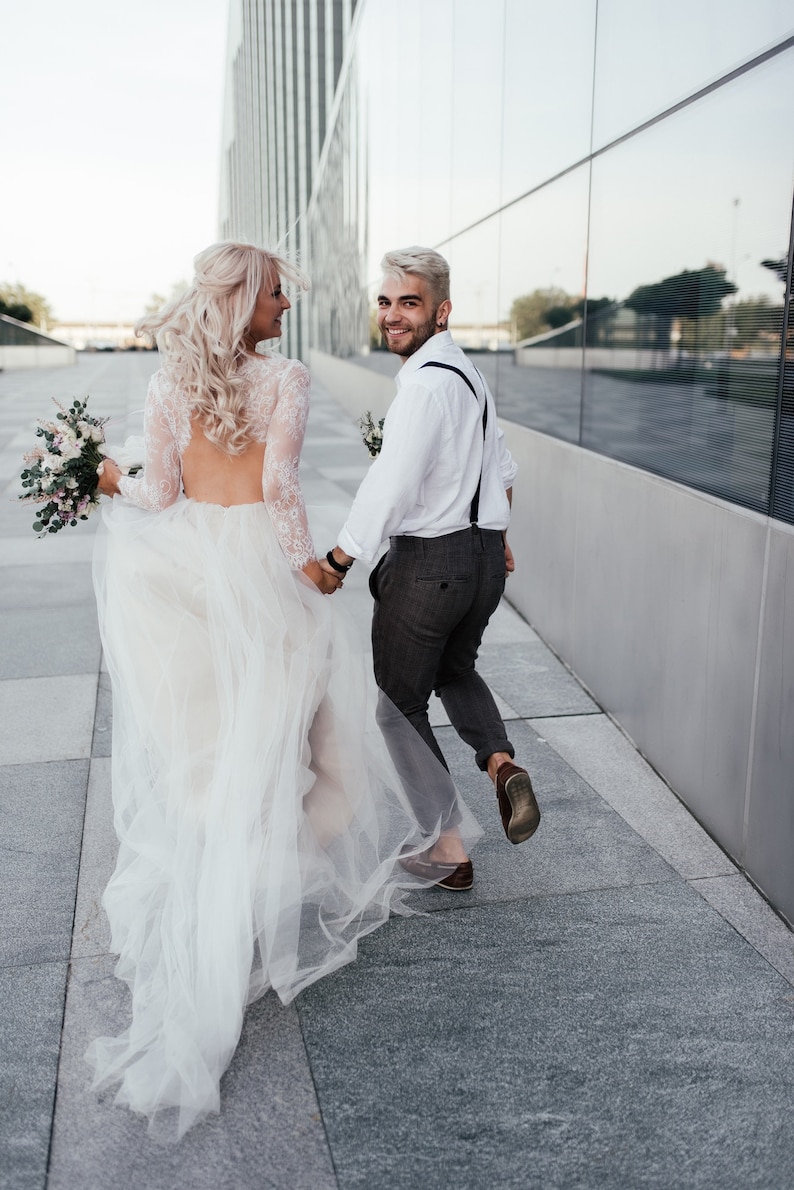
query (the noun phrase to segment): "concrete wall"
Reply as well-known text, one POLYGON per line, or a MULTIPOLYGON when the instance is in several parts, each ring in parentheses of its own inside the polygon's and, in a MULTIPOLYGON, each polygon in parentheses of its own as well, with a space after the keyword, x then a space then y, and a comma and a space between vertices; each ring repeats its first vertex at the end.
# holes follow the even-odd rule
MULTIPOLYGON (((511 540, 518 568, 508 587, 510 600, 589 688, 598 702, 617 720, 648 760, 790 923, 794 923, 794 567, 794 528, 510 422, 502 425, 520 469, 514 492, 511 540)), ((315 352, 311 362, 316 375, 351 412, 387 407, 394 381, 315 352)))
POLYGON ((786 577, 794 571, 794 528, 509 422, 504 427, 510 448, 519 463, 511 538, 520 568, 510 589, 511 600, 573 669, 698 818, 790 922, 794 920, 794 586, 786 577))
POLYGON ((365 410, 370 410, 375 420, 384 417, 395 391, 394 378, 319 351, 311 350, 308 363, 313 375, 351 415, 354 420, 361 416, 365 410))
POLYGON ((54 344, 43 345, 0 346, 0 370, 42 367, 55 367, 70 366, 76 364, 76 350, 69 345, 54 344))
MULTIPOLYGON (((608 348, 588 347, 585 356, 587 369, 600 368, 615 370, 650 370, 665 369, 670 366, 670 352, 628 348, 608 348)), ((582 364, 582 347, 542 347, 524 348, 517 346, 513 353, 516 365, 525 367, 580 368, 582 364)))

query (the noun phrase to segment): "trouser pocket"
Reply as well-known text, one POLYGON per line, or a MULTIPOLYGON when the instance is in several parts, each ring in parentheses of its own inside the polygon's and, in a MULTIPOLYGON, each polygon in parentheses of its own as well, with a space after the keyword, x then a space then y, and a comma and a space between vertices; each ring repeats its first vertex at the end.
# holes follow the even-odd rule
POLYGON ((384 554, 377 563, 370 573, 368 581, 369 590, 376 603, 379 599, 378 588, 378 576, 388 554, 384 554))

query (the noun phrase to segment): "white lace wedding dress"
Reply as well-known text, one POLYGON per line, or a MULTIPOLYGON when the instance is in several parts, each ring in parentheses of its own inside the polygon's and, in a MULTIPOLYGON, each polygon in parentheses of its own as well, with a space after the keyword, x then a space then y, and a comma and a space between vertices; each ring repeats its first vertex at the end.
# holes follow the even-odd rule
MULTIPOLYGON (((354 958, 358 939, 387 920, 390 911, 407 912, 405 892, 418 884, 394 862, 403 846, 426 847, 374 720, 375 690, 356 634, 338 601, 324 596, 298 569, 315 556, 299 481, 299 460, 308 407, 309 375, 301 364, 273 353, 242 364, 256 440, 265 443, 262 503, 225 507, 183 497, 180 462, 192 436, 187 404, 162 370, 152 379, 145 414, 146 462, 142 477, 121 481, 122 495, 106 506, 95 557, 95 581, 103 645, 112 679, 114 711, 112 777, 119 860, 103 898, 118 959, 117 973, 132 989, 132 1020, 123 1035, 93 1041, 87 1056, 95 1071, 95 1087, 119 1084, 117 1099, 179 1136, 206 1112, 219 1110, 219 1081, 238 1043, 245 1005, 271 987, 286 1003, 308 984, 354 958)), ((395 709, 389 731, 404 733, 404 746, 425 750, 426 793, 439 789, 439 805, 447 802, 449 778, 395 709)), ((464 835, 472 839, 478 830, 462 806, 464 835)))

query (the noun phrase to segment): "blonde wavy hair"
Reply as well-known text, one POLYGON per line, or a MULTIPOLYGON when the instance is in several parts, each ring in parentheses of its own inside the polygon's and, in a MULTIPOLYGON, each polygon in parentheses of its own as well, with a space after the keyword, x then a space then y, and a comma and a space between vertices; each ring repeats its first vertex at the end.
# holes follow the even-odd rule
POLYGON ((231 456, 243 452, 250 442, 244 382, 238 371, 250 345, 247 336, 259 293, 265 288, 275 288, 284 278, 301 291, 309 288, 308 279, 298 267, 276 253, 243 243, 219 242, 199 253, 194 260, 195 277, 188 291, 158 312, 146 316, 136 325, 136 334, 153 338, 164 358, 166 371, 175 387, 187 394, 190 407, 209 441, 231 456))

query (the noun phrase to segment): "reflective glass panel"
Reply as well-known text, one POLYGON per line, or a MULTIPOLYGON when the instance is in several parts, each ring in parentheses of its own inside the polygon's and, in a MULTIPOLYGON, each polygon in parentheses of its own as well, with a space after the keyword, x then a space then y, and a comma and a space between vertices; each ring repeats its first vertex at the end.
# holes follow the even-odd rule
POLYGON ((495 216, 446 244, 440 250, 450 264, 452 312, 450 326, 457 341, 461 346, 487 350, 494 337, 498 323, 499 217, 495 216))
POLYGON ((452 312, 450 320, 450 329, 456 342, 469 356, 495 392, 498 349, 507 341, 508 329, 499 315, 498 288, 499 260, 499 218, 498 214, 446 244, 441 250, 450 263, 452 312))
POLYGON ((451 228, 454 235, 499 206, 500 193, 502 126, 502 80, 504 64, 504 40, 503 36, 504 0, 490 0, 487 6, 480 0, 456 0, 453 20, 449 23, 447 36, 451 39, 453 54, 452 104, 453 122, 451 173, 451 228))
POLYGON ((790 320, 787 341, 787 347, 782 389, 782 398, 778 428, 776 465, 772 507, 771 512, 774 517, 794 523, 794 326, 790 320))
POLYGON ((598 6, 593 131, 593 149, 597 149, 697 91, 794 33, 794 5, 791 0, 720 0, 716 2, 665 0, 664 4, 635 0, 599 0, 598 6))
POLYGON ((429 7, 420 0, 409 0, 401 5, 398 22, 391 6, 370 2, 365 9, 355 51, 364 114, 369 200, 367 277, 375 280, 384 251, 417 243, 435 245, 451 232, 451 163, 453 131, 451 26, 453 22, 453 0, 437 0, 429 7), (422 36, 416 36, 417 23, 422 25, 422 36))
POLYGON ((791 74, 794 53, 789 51, 598 157, 593 163, 588 294, 592 315, 587 323, 582 444, 762 511, 767 507, 781 343, 783 290, 778 264, 787 257, 794 167, 789 139, 781 152, 781 129, 790 129, 794 110, 791 74))
POLYGON ((579 441, 582 351, 581 331, 585 276, 589 166, 583 166, 504 211, 501 215, 499 307, 500 321, 509 329, 508 344, 492 361, 500 416, 570 441, 579 441))
POLYGON ((596 0, 568 0, 566 4, 550 5, 544 0, 505 0, 505 44, 501 203, 509 202, 583 158, 589 153, 596 0))

